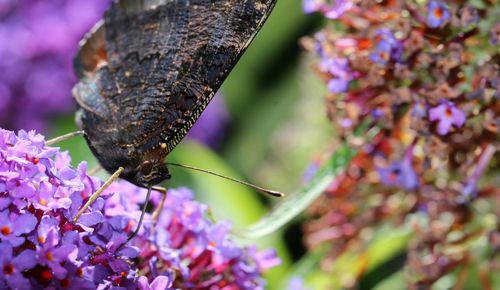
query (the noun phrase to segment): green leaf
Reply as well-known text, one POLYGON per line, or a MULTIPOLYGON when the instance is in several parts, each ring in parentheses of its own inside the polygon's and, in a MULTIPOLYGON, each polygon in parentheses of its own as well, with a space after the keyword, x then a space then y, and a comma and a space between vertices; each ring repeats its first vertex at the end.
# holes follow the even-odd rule
MULTIPOLYGON (((347 168, 353 157, 357 154, 357 150, 351 147, 348 142, 344 142, 334 153, 330 161, 321 168, 306 187, 298 192, 293 194, 288 197, 281 203, 276 206, 270 213, 254 224, 246 228, 238 230, 238 234, 248 238, 255 238, 264 236, 277 230, 303 212, 312 202, 318 198, 335 178, 347 168)), ((378 131, 377 127, 367 130, 368 121, 355 132, 355 136, 368 135, 367 140, 371 140, 370 136, 374 136, 378 131)))
POLYGON ((266 216, 256 223, 241 231, 242 236, 254 238, 264 236, 275 231, 298 215, 310 205, 315 200, 322 194, 327 187, 347 166, 356 153, 356 151, 350 148, 347 144, 343 144, 334 154, 330 162, 322 167, 312 180, 307 187, 296 193, 288 197, 266 216))

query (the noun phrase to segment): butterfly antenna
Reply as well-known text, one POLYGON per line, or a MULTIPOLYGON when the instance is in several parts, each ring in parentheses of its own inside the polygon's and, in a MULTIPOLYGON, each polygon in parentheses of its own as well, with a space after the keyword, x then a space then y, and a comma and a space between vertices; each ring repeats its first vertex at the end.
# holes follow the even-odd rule
POLYGON ((124 167, 119 167, 119 168, 102 186, 94 193, 92 195, 89 199, 73 218, 73 222, 77 222, 80 217, 95 201, 102 193, 105 190, 117 179, 119 178, 120 174, 124 171, 124 167))
POLYGON ((77 131, 69 133, 68 133, 54 138, 46 141, 45 143, 47 146, 51 146, 59 142, 67 140, 72 138, 76 136, 79 136, 84 134, 84 131, 77 131))
POLYGON ((213 172, 208 170, 186 165, 174 163, 167 163, 165 164, 170 165, 188 169, 205 173, 212 175, 241 184, 245 185, 256 190, 257 191, 276 197, 283 197, 286 195, 285 194, 281 192, 268 189, 243 181, 230 177, 213 172))
POLYGON ((150 185, 149 184, 147 193, 143 207, 139 220, 138 224, 136 228, 132 234, 128 237, 127 242, 128 242, 134 238, 138 233, 142 225, 143 220, 146 212, 152 190, 153 185, 150 185))

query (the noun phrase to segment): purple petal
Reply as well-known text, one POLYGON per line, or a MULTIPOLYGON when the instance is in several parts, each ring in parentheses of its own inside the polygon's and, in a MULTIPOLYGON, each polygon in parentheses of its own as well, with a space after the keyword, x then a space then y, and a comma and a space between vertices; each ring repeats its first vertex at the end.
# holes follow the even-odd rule
POLYGON ((38 221, 35 216, 30 213, 25 213, 27 214, 23 214, 16 219, 13 224, 14 227, 13 232, 17 235, 28 233, 34 230, 35 227, 38 222, 38 221))
POLYGON ((449 131, 452 125, 452 119, 448 118, 444 118, 440 120, 438 124, 438 133, 441 135, 446 135, 449 131))
POLYGON ((142 276, 136 281, 138 282, 138 286, 139 290, 151 290, 151 288, 148 281, 147 277, 143 276, 142 276))
POLYGON ((52 229, 56 231, 59 231, 58 226, 59 222, 54 218, 48 216, 44 216, 41 221, 39 226, 37 230, 39 237, 41 237, 44 239, 46 239, 48 232, 52 229))
POLYGON ((172 286, 173 281, 169 277, 165 276, 157 276, 150 285, 152 290, 162 290, 167 289, 167 288, 172 286))
POLYGON ((346 91, 348 87, 348 82, 342 79, 338 78, 332 78, 328 83, 328 90, 333 93, 341 93, 346 91))
POLYGON ((0 179, 9 180, 10 180, 14 179, 19 178, 20 174, 17 172, 0 172, 0 179))
POLYGON ((458 127, 462 127, 465 123, 466 119, 466 114, 461 110, 455 107, 454 107, 450 110, 452 110, 452 123, 458 127))
POLYGON ((273 249, 267 249, 256 254, 255 257, 257 263, 259 268, 263 270, 271 268, 281 264, 281 260, 277 255, 276 251, 273 249))
POLYGON ((103 214, 100 212, 93 212, 89 213, 86 213, 82 214, 78 221, 81 224, 85 226, 90 227, 97 224, 102 222, 104 218, 103 214))
POLYGON ((7 208, 11 203, 11 199, 9 198, 0 198, 0 210, 3 210, 7 208))
POLYGON ((133 247, 125 247, 119 251, 118 254, 122 256, 124 256, 130 258, 136 258, 139 254, 139 252, 137 248, 133 247))
POLYGON ((1 255, 0 256, 0 264, 3 264, 12 260, 12 250, 13 250, 11 245, 7 243, 3 242, 1 243, 0 244, 0 251, 1 255))
POLYGON ((13 260, 13 262, 20 271, 25 271, 25 270, 33 268, 37 263, 35 252, 36 251, 30 250, 24 250, 24 251, 17 255, 13 260))
POLYGON ((18 197, 23 197, 28 198, 32 197, 35 193, 35 189, 33 185, 29 182, 25 183, 23 183, 17 187, 16 188, 14 191, 14 192, 13 196, 18 197))
POLYGON ((432 121, 436 121, 440 119, 444 116, 446 109, 446 105, 444 104, 442 104, 429 110, 429 120, 432 121))
POLYGON ((15 272, 8 276, 7 281, 8 286, 9 284, 10 289, 32 289, 30 284, 28 280, 24 278, 22 274, 18 272, 15 272))

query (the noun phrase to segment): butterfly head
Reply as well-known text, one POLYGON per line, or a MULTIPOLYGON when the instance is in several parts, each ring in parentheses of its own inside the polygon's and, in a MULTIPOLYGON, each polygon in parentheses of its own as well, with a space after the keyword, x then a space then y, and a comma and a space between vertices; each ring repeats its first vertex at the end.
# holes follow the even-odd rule
POLYGON ((138 168, 132 171, 135 173, 129 180, 133 183, 142 186, 148 186, 154 184, 158 184, 166 180, 171 178, 171 176, 166 165, 162 162, 156 162, 147 160, 142 162, 138 168))
POLYGON ((136 162, 128 162, 129 166, 125 167, 124 175, 121 177, 139 186, 148 187, 146 186, 158 184, 166 180, 171 178, 168 168, 164 162, 165 152, 163 147, 156 147, 146 151, 141 154, 137 154, 139 152, 134 152, 135 154, 129 155, 129 159, 130 161, 134 160, 136 162))
MULTIPOLYGON (((120 166, 125 169, 119 177, 141 187, 147 187, 151 185, 155 185, 171 178, 169 171, 164 161, 166 152, 162 146, 156 146, 153 148, 144 149, 131 146, 120 147, 115 144, 124 142, 121 138, 126 134, 118 132, 106 132, 109 134, 104 134, 95 135, 86 133, 84 136, 91 150, 98 160, 102 167, 111 174, 117 171, 120 166)), ((84 131, 90 128, 83 126, 84 131)))

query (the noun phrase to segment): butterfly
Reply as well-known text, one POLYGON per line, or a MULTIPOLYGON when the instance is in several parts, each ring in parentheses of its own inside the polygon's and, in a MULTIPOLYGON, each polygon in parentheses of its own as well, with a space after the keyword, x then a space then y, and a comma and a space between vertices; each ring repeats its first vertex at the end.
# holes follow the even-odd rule
POLYGON ((171 177, 164 160, 167 155, 184 137, 210 101, 264 23, 274 6, 277 0, 121 0, 113 3, 103 18, 83 40, 75 62, 75 68, 79 81, 72 91, 79 108, 76 115, 77 122, 84 132, 89 147, 103 168, 112 174, 123 167, 120 177, 138 186, 147 187, 161 182, 171 177))
MULTIPOLYGON (((129 240, 137 234, 141 225, 153 186, 171 178, 165 159, 170 151, 182 140, 211 100, 241 56, 262 26, 276 4, 276 0, 117 0, 82 41, 74 65, 79 80, 72 91, 78 105, 76 121, 82 131, 67 134, 67 138, 82 133, 88 145, 102 167, 112 175, 99 190, 95 192, 72 219, 76 222, 83 213, 99 196, 110 183, 119 177, 139 186, 149 188, 138 225, 129 240)), ((247 185, 259 191, 276 196, 284 196, 280 193, 191 166, 167 163, 205 172, 247 185)), ((162 201, 166 200, 166 189, 156 189, 164 192, 162 201)))

